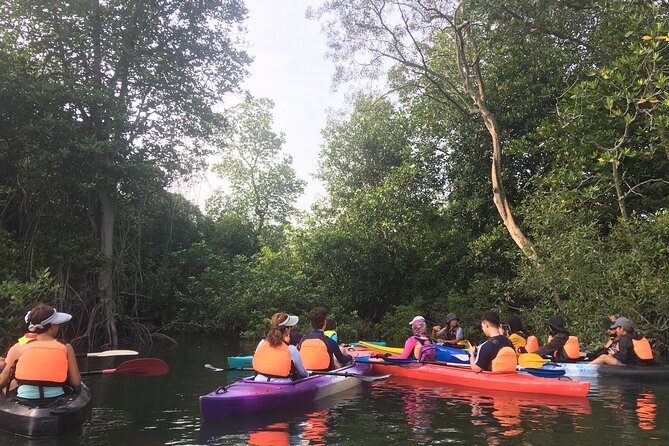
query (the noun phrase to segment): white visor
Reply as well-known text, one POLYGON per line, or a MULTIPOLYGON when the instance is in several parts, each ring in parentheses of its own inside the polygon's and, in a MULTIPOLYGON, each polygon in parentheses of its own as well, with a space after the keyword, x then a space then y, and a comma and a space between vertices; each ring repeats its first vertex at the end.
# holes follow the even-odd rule
MULTIPOLYGON (((54 311, 52 315, 43 321, 34 324, 30 323, 28 328, 32 333, 38 329, 43 329, 46 325, 51 324, 58 325, 70 321, 72 317, 69 313, 61 313, 54 309, 54 311)), ((28 312, 25 317, 26 322, 28 322, 30 317, 30 312, 28 312)))
POLYGON ((298 316, 293 315, 289 315, 287 319, 281 323, 280 322, 279 326, 283 326, 290 327, 294 326, 298 323, 299 319, 298 316))

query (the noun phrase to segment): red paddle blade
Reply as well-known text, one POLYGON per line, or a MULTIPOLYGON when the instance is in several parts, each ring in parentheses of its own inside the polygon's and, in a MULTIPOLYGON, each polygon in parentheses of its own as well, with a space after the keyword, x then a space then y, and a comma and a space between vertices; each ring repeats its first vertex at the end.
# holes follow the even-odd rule
POLYGON ((124 362, 114 369, 112 373, 124 376, 141 377, 162 376, 168 373, 170 369, 168 364, 163 360, 155 358, 141 358, 124 362))

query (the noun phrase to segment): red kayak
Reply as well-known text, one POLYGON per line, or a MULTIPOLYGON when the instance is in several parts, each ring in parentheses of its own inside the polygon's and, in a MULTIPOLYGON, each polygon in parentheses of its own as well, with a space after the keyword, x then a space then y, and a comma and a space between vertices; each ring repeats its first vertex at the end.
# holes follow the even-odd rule
POLYGON ((373 372, 381 374, 392 374, 398 376, 429 381, 480 388, 486 389, 550 395, 586 397, 590 387, 590 383, 586 382, 541 378, 529 375, 514 373, 475 372, 468 368, 449 366, 417 363, 402 365, 389 364, 381 362, 373 364, 373 372))

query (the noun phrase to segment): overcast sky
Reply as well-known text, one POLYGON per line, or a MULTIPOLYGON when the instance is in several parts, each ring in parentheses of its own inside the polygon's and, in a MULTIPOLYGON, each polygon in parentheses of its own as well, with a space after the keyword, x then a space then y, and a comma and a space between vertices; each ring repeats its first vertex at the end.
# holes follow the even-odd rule
MULTIPOLYGON (((247 51, 255 60, 249 68, 250 75, 242 86, 256 97, 266 97, 275 101, 274 118, 274 131, 285 133, 286 141, 284 151, 291 155, 298 177, 308 182, 305 192, 296 205, 301 209, 308 210, 319 194, 325 194, 321 183, 312 176, 318 169, 318 156, 322 142, 321 130, 326 124, 327 108, 339 109, 344 107, 345 100, 342 92, 335 93, 331 92, 331 77, 334 70, 333 64, 325 59, 326 45, 318 22, 304 18, 308 6, 318 6, 321 0, 246 0, 249 16, 246 22, 248 47, 247 51)), ((188 197, 202 205, 216 187, 220 185, 213 174, 209 173, 206 180, 184 192, 188 197)))

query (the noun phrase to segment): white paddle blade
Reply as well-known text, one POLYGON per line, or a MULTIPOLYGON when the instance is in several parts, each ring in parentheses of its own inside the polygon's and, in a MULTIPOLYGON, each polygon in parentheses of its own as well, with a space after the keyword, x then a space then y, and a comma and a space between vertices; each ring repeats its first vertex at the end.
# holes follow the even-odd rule
POLYGON ((87 353, 86 357, 102 357, 123 356, 134 356, 140 354, 136 351, 132 350, 110 350, 106 351, 100 352, 87 353))

